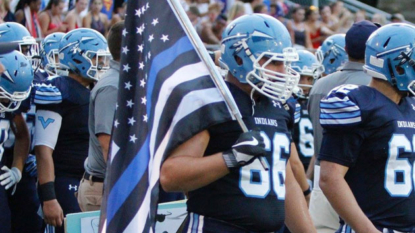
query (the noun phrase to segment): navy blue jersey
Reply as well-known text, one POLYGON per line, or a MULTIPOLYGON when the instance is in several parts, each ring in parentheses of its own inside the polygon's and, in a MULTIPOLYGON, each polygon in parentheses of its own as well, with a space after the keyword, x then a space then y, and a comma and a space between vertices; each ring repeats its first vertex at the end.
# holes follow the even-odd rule
POLYGON ((13 113, 9 112, 2 112, 4 113, 0 113, 0 161, 4 163, 3 164, 7 165, 10 167, 11 162, 13 162, 9 160, 11 159, 6 156, 4 156, 4 145, 8 138, 8 136, 11 130, 10 129, 10 121, 11 123, 13 117, 13 113))
POLYGON ((53 153, 53 157, 56 175, 81 177, 84 171, 83 163, 88 154, 89 131, 88 130, 88 114, 90 90, 75 80, 69 77, 61 76, 45 82, 44 84, 37 86, 34 100, 37 110, 48 110, 58 113, 62 118, 62 122, 58 137, 57 143, 53 153))
POLYGON ((300 159, 306 170, 314 153, 314 146, 313 127, 309 115, 307 108, 308 100, 306 99, 299 99, 298 101, 300 108, 299 112, 300 114, 299 118, 298 123, 295 124, 293 131, 293 140, 296 146, 298 153, 300 159))
MULTIPOLYGON (((252 102, 249 96, 237 87, 229 84, 229 88, 236 101, 245 123, 249 129, 259 129, 265 141, 265 145, 268 152, 265 156, 271 171, 265 171, 257 159, 249 165, 233 170, 226 176, 202 188, 189 192, 188 211, 221 220, 254 231, 277 231, 284 225, 285 173, 286 162, 290 154, 290 130, 294 123, 294 110, 291 105, 284 105, 261 96, 252 110, 252 102)), ((205 156, 229 150, 242 132, 239 125, 235 120, 210 127, 208 131, 210 135, 210 140, 205 152, 205 156)))
MULTIPOLYGON (((33 102, 33 98, 36 90, 35 86, 37 86, 46 81, 48 77, 48 75, 43 69, 39 69, 34 73, 34 77, 32 85, 31 92, 28 98, 23 101, 22 102, 18 110, 15 111, 15 113, 22 113, 26 121, 30 136, 32 145, 30 147, 31 153, 34 154, 33 149, 33 138, 34 134, 35 116, 35 106, 33 102)), ((13 150, 15 138, 13 132, 10 132, 9 137, 7 141, 4 145, 5 149, 5 156, 9 157, 13 157, 13 150)))
POLYGON ((404 232, 415 232, 415 163, 415 98, 404 97, 398 105, 376 90, 368 86, 343 85, 332 90, 326 98, 322 100, 320 105, 321 109, 320 122, 325 130, 319 159, 336 163, 349 167, 345 177, 359 205, 363 211, 377 228, 389 228, 404 232))

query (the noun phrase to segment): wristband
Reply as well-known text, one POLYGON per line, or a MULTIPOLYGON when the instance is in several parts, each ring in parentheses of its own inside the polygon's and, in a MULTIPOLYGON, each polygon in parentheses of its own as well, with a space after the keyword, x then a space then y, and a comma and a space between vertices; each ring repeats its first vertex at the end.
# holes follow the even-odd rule
POLYGON ((309 186, 307 190, 303 191, 304 196, 306 196, 310 194, 311 192, 311 186, 309 186))
POLYGON ((55 189, 54 186, 54 182, 48 182, 39 186, 40 193, 40 197, 43 202, 51 200, 56 199, 55 189))
POLYGON ((223 158, 227 167, 230 169, 234 168, 239 167, 239 165, 232 151, 230 150, 228 151, 226 151, 222 153, 223 158))

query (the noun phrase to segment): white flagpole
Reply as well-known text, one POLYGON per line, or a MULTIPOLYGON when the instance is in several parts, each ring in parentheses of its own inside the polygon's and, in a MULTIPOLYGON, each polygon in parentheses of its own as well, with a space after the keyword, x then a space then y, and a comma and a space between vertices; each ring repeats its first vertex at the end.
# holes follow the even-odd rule
MULTIPOLYGON (((213 80, 216 86, 219 90, 232 114, 238 122, 244 133, 249 131, 242 119, 242 116, 237 106, 235 101, 218 70, 215 66, 214 62, 210 57, 203 43, 200 39, 189 19, 186 13, 178 0, 167 0, 180 22, 193 45, 194 45, 199 56, 206 65, 213 80)), ((263 157, 259 157, 259 160, 266 171, 269 168, 263 157)))

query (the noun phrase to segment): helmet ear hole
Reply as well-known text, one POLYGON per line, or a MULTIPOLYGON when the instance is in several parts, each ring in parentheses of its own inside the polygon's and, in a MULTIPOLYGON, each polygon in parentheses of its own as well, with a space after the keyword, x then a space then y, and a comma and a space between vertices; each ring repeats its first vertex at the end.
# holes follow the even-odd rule
POLYGON ((240 66, 243 64, 243 60, 238 56, 235 55, 234 58, 237 64, 240 66))
POLYGON ((405 70, 400 66, 395 66, 395 68, 396 72, 400 75, 404 75, 405 74, 405 70))
POLYGON ((329 60, 331 65, 332 64, 335 62, 335 59, 333 58, 329 60))
POLYGON ((82 61, 81 61, 77 59, 73 59, 73 61, 77 64, 82 64, 82 61))

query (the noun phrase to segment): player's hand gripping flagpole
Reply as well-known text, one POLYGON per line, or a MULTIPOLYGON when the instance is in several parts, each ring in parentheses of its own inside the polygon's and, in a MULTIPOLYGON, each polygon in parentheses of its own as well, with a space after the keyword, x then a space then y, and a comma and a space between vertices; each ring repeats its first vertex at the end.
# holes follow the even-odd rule
MULTIPOLYGON (((241 128, 244 133, 249 131, 242 119, 242 116, 239 110, 233 97, 230 92, 217 68, 216 68, 214 63, 208 54, 204 45, 200 38, 193 27, 186 13, 180 3, 176 0, 167 0, 171 5, 174 12, 188 35, 192 43, 195 47, 197 52, 204 63, 206 64, 212 79, 222 95, 226 103, 229 108, 232 115, 237 121, 241 128)), ((269 169, 264 157, 257 157, 265 170, 269 169)))
MULTIPOLYGON (((106 174, 100 222, 100 231, 104 233, 122 233, 153 232, 159 192, 160 167, 165 158, 176 147, 198 133, 213 125, 228 121, 235 118, 242 122, 240 114, 227 88, 193 29, 178 1, 160 0, 136 0, 128 2, 122 46, 122 53, 120 65, 120 78, 116 111, 106 174)), ((243 130, 248 131, 243 124, 243 130)))

